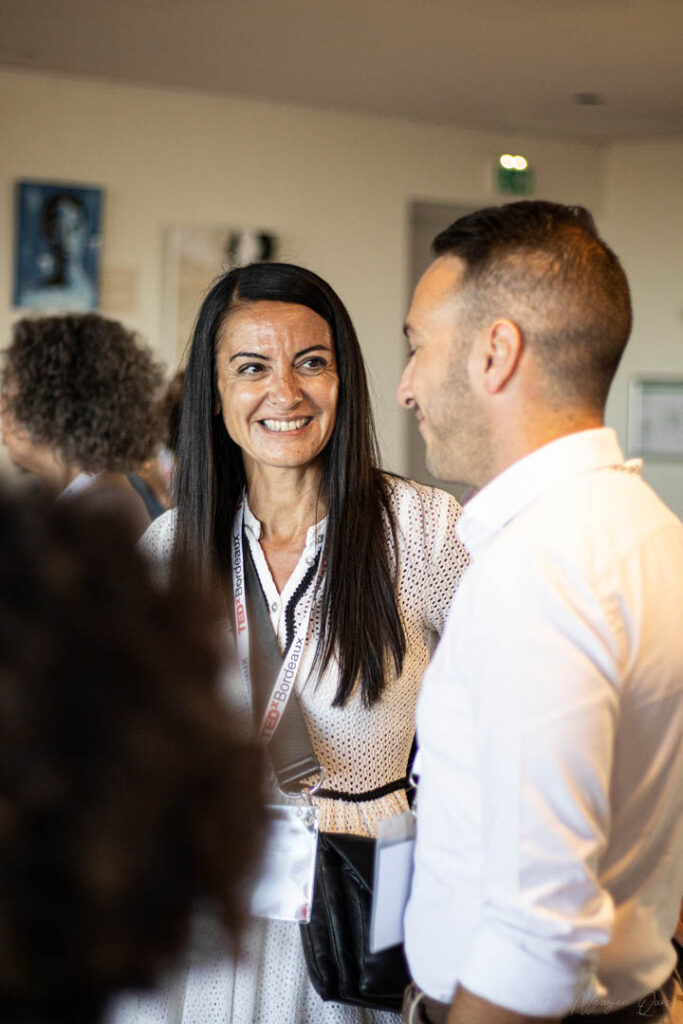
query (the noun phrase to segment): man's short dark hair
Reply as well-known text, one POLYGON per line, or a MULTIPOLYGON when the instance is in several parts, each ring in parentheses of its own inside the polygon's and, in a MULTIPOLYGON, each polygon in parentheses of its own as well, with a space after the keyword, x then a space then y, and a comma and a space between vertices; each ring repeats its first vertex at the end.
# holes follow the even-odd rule
POLYGON ((456 255, 464 264, 463 284, 469 313, 478 324, 486 318, 501 316, 511 319, 521 328, 526 342, 535 348, 542 360, 550 386, 559 399, 602 410, 631 329, 632 317, 628 282, 617 257, 599 236, 592 216, 585 208, 540 201, 524 201, 486 208, 460 218, 435 238, 433 248, 435 255, 456 255))

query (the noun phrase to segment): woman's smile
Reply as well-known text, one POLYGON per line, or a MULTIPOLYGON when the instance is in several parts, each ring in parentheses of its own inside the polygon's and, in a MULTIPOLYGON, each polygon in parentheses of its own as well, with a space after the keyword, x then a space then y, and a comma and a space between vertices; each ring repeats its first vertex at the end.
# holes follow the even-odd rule
POLYGON ((312 417, 304 417, 292 420, 284 420, 272 419, 260 420, 259 423, 269 431, 284 433, 291 433, 300 431, 312 421, 312 417))

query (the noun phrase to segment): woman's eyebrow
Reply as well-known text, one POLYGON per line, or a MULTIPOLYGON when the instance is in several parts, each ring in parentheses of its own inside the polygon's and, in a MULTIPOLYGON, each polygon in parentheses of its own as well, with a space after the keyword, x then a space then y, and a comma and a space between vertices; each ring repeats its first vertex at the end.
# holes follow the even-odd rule
POLYGON ((230 357, 229 362, 237 358, 244 357, 251 358, 255 358, 264 361, 269 361, 270 357, 262 353, 245 351, 241 351, 234 354, 230 357))
POLYGON ((295 358, 296 358, 314 351, 321 350, 329 353, 331 351, 330 347, 322 344, 316 344, 301 350, 296 353, 295 358))
MULTIPOLYGON (((230 356, 229 363, 237 358, 254 358, 263 361, 270 361, 271 357, 262 353, 246 351, 240 351, 230 356)), ((322 344, 316 344, 303 349, 296 352, 294 358, 298 358, 313 351, 323 351, 328 353, 332 350, 330 347, 322 344)))

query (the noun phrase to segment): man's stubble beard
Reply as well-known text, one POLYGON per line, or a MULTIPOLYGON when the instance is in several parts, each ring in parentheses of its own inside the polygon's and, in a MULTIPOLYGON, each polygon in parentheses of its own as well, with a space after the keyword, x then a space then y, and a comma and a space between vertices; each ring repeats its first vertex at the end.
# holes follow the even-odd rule
POLYGON ((431 474, 436 478, 447 482, 479 487, 488 470, 491 461, 488 431, 481 407, 473 395, 467 379, 467 353, 455 353, 450 361, 446 377, 439 390, 433 412, 431 432, 434 439, 426 448, 426 463, 431 474))

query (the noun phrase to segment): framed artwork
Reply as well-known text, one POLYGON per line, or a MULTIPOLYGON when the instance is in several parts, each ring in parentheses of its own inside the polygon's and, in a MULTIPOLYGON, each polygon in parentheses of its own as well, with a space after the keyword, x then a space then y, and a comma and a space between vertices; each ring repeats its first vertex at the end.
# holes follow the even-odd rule
POLYGON ((49 312, 86 311, 95 309, 99 301, 99 272, 103 189, 94 187, 43 181, 21 181, 16 183, 15 206, 15 246, 13 303, 16 308, 49 312))
POLYGON ((628 418, 628 454, 661 461, 683 461, 683 379, 633 379, 630 384, 628 418))
POLYGON ((169 356, 177 365, 182 363, 200 305, 213 282, 218 276, 234 267, 257 261, 276 258, 277 239, 274 234, 261 230, 232 229, 225 227, 173 226, 166 229, 164 245, 164 275, 163 330, 169 356))

